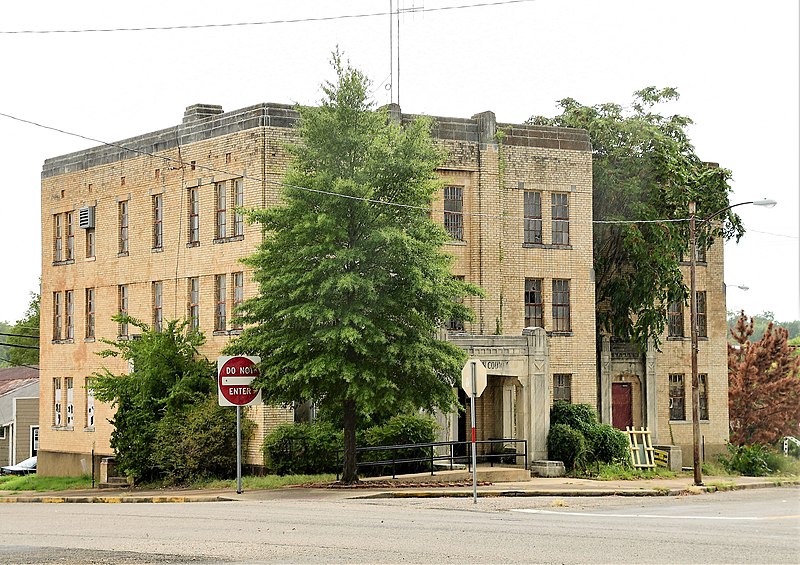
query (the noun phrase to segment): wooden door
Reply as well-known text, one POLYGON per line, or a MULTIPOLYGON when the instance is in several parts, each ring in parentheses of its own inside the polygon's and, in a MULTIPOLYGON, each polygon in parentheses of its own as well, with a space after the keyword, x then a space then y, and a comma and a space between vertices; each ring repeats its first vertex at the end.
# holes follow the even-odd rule
POLYGON ((612 383, 612 423, 615 428, 622 430, 633 426, 632 409, 632 388, 631 383, 612 383))

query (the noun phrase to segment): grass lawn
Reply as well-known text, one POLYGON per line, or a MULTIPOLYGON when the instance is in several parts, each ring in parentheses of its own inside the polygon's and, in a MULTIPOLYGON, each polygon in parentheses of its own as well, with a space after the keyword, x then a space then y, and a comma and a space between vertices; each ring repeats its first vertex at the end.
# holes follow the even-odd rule
POLYGON ((88 475, 77 477, 41 477, 34 474, 28 475, 6 475, 0 476, 0 490, 13 491, 55 491, 91 488, 92 484, 91 477, 88 475))

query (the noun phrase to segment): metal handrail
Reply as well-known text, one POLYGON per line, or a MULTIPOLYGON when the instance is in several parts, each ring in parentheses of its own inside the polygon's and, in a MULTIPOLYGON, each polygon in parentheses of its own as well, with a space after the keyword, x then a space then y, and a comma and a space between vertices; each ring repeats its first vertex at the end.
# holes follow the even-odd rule
MULTIPOLYGON (((419 463, 426 462, 430 463, 431 477, 435 472, 434 461, 448 461, 451 471, 455 462, 466 461, 467 469, 471 470, 471 461, 469 455, 455 455, 455 447, 461 445, 467 446, 471 445, 472 441, 443 441, 414 444, 406 444, 360 447, 356 448, 357 468, 376 466, 385 466, 392 465, 392 478, 397 478, 396 465, 404 463, 419 463), (390 451, 394 452, 405 449, 430 449, 429 454, 423 457, 405 457, 388 459, 376 461, 358 461, 358 454, 375 451, 390 451), (448 447, 449 454, 435 455, 434 450, 438 447, 448 447)), ((490 445, 523 444, 523 451, 495 453, 488 453, 480 455, 484 460, 488 459, 492 467, 495 459, 514 457, 515 461, 523 456, 524 468, 528 470, 528 451, 527 440, 521 439, 501 438, 499 439, 477 440, 476 444, 490 445)), ((340 467, 341 467, 343 450, 338 450, 340 467)), ((337 471, 337 481, 339 476, 337 471)))

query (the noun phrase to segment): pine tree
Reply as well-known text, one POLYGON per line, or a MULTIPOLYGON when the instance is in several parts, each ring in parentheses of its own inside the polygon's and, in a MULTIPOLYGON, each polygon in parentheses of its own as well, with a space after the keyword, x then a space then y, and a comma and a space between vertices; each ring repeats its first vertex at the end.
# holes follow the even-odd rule
POLYGON ((794 355, 787 342, 788 331, 769 322, 762 338, 754 342, 749 341, 754 331, 754 320, 741 313, 735 328, 731 332, 736 344, 728 347, 730 442, 739 445, 765 444, 774 442, 787 435, 797 435, 800 421, 800 356, 794 355))
POLYGON ((345 449, 342 481, 357 482, 356 453, 357 420, 378 413, 395 413, 405 407, 451 410, 456 399, 452 391, 466 356, 457 346, 436 338, 437 331, 448 320, 470 319, 470 311, 456 299, 480 290, 451 276, 451 258, 440 250, 448 235, 428 215, 432 197, 441 186, 434 171, 442 158, 429 134, 430 122, 420 119, 400 125, 384 111, 375 111, 369 99, 370 81, 334 53, 332 62, 337 81, 323 84, 324 99, 319 107, 300 107, 300 142, 290 148, 295 160, 285 178, 282 205, 269 209, 248 211, 249 219, 263 225, 266 236, 256 253, 247 260, 261 289, 258 295, 244 302, 239 312, 246 329, 226 350, 233 354, 256 354, 262 357, 261 376, 255 383, 268 403, 312 400, 323 410, 342 411, 345 449))

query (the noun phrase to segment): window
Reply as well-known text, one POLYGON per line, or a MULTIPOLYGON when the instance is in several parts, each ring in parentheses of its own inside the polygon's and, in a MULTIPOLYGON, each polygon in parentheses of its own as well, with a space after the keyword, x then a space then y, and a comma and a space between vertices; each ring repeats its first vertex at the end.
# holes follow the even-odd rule
POLYGON ((94 396, 94 392, 91 386, 90 379, 86 377, 85 381, 86 401, 85 407, 86 423, 86 428, 93 429, 95 425, 94 418, 94 411, 95 407, 94 396))
POLYGON ((74 423, 74 397, 73 378, 68 377, 65 378, 66 396, 66 410, 67 414, 66 419, 66 424, 68 427, 72 427, 74 423))
POLYGON ((699 416, 700 420, 709 420, 708 411, 707 374, 698 374, 699 405, 699 416))
POLYGON ((159 194, 152 197, 152 203, 153 207, 152 211, 153 219, 153 232, 152 249, 163 249, 163 195, 159 194))
POLYGON ((59 262, 63 260, 63 220, 61 214, 55 214, 53 218, 54 242, 54 247, 53 262, 59 262))
POLYGON ((543 315, 544 309, 542 289, 543 279, 525 279, 525 288, 524 292, 525 308, 525 327, 537 327, 544 328, 544 320, 543 315))
POLYGON ((697 325, 698 337, 707 337, 707 314, 706 291, 698 291, 696 294, 696 305, 697 325))
POLYGON ((697 244, 695 248, 696 249, 695 256, 695 261, 699 263, 706 263, 707 261, 706 253, 706 249, 702 244, 697 244))
MULTIPOLYGON (((244 299, 244 272, 236 272, 232 274, 234 290, 233 288, 233 298, 232 311, 235 312, 242 303, 244 299)), ((241 321, 234 316, 232 319, 232 329, 238 330, 242 329, 241 321)))
POLYGON ((463 187, 457 186, 446 186, 444 189, 444 227, 453 240, 463 241, 463 187))
POLYGON ((58 341, 62 339, 63 306, 62 299, 62 292, 53 292, 53 340, 58 341))
POLYGON ((86 330, 85 337, 92 340, 95 336, 95 288, 86 288, 85 305, 86 310, 85 315, 86 330))
MULTIPOLYGON (((452 331, 463 332, 465 329, 463 320, 451 319, 447 321, 446 328, 447 330, 452 331)), ((465 280, 465 276, 455 276, 455 280, 463 281, 465 280)), ((463 302, 463 299, 458 298, 458 302, 463 302)))
POLYGON ((569 238, 569 195, 565 193, 552 193, 552 243, 555 245, 567 245, 570 243, 569 238))
POLYGON ((119 204, 119 244, 118 255, 127 255, 129 252, 128 226, 129 228, 129 205, 128 201, 121 201, 119 204))
POLYGON ((215 293, 216 299, 215 310, 214 331, 225 331, 227 323, 226 316, 226 275, 215 275, 215 293))
POLYGON ((685 420, 685 395, 684 374, 669 374, 669 420, 685 420))
POLYGON ((188 196, 189 203, 188 201, 189 220, 188 227, 188 241, 189 245, 195 245, 199 244, 199 190, 196 186, 189 189, 188 196))
POLYGON ((70 340, 74 339, 74 292, 68 289, 65 293, 65 333, 64 335, 65 339, 70 340))
POLYGON ((541 192, 535 191, 524 191, 524 244, 540 244, 543 242, 542 237, 542 221, 541 192))
POLYGON ((683 302, 680 300, 670 303, 668 311, 668 337, 684 337, 684 315, 683 302))
POLYGON ((216 216, 216 233, 215 237, 219 239, 227 237, 227 199, 226 182, 217 182, 215 186, 216 216))
POLYGON ((85 228, 86 244, 86 257, 89 258, 95 257, 96 253, 96 241, 95 228, 85 228))
MULTIPOLYGON (((118 285, 118 310, 120 315, 127 315, 129 306, 129 289, 127 285, 118 285)), ((123 322, 119 324, 118 331, 120 337, 128 337, 128 322, 123 322)))
POLYGON ((235 213, 234 218, 234 224, 233 237, 244 236, 244 216, 241 210, 244 205, 244 195, 243 178, 233 180, 233 193, 235 213))
POLYGON ((190 323, 190 329, 195 330, 199 329, 199 277, 193 277, 188 279, 188 293, 189 297, 188 306, 188 316, 190 323))
POLYGON ((553 400, 556 401, 563 400, 561 401, 571 402, 571 374, 553 374, 553 400))
POLYGON ((57 377, 53 379, 53 426, 62 426, 62 399, 61 378, 57 377))
POLYGON ((67 242, 66 249, 66 255, 65 259, 69 261, 74 260, 74 239, 75 241, 74 232, 74 212, 70 211, 65 213, 67 242))
POLYGON ((553 295, 553 332, 571 332, 570 307, 570 281, 566 279, 553 279, 552 283, 553 295))
POLYGON ((152 296, 153 318, 153 329, 157 332, 162 332, 163 316, 163 284, 160 280, 152 283, 152 296))

